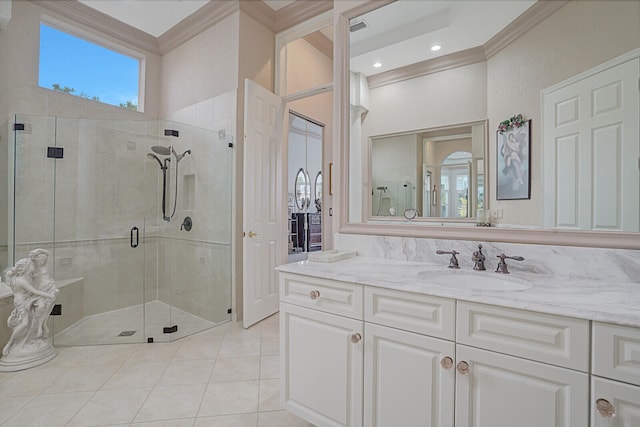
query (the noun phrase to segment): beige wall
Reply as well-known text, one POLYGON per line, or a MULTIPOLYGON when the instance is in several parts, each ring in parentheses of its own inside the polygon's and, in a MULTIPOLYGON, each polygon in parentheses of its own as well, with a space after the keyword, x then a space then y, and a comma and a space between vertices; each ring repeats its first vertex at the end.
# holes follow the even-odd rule
POLYGON ((286 49, 287 53, 286 74, 286 85, 285 94, 292 94, 307 89, 324 85, 333 81, 333 63, 332 59, 323 54, 304 39, 298 39, 287 44, 286 49))
POLYGON ((370 89, 369 94, 370 109, 363 123, 363 134, 371 136, 410 131, 468 122, 481 121, 487 117, 487 73, 486 62, 481 62, 408 80, 393 84, 370 89))
POLYGON ((541 155, 541 90, 640 46, 640 1, 573 1, 494 56, 488 60, 487 114, 489 119, 490 165, 488 172, 490 184, 495 182, 496 132, 498 123, 516 114, 521 113, 532 120, 531 154, 532 158, 532 191, 531 200, 513 201, 495 201, 495 191, 491 191, 490 207, 504 209, 504 223, 537 226, 543 226, 542 170, 541 155))
POLYGON ((239 12, 235 12, 208 29, 179 46, 164 55, 161 60, 161 83, 158 91, 162 94, 162 106, 160 110, 160 117, 166 117, 176 111, 237 88, 238 84, 238 77, 237 70, 239 58, 239 42, 238 38, 239 20, 239 12))
MULTIPOLYGON (((105 119, 144 119, 157 117, 159 100, 159 56, 146 52, 140 52, 146 55, 146 82, 145 113, 139 113, 38 87, 39 27, 42 15, 47 15, 80 28, 85 28, 81 23, 73 22, 68 19, 48 11, 28 1, 12 1, 12 17, 6 28, 0 32, 0 122, 4 122, 15 113, 63 116, 76 118, 99 117, 105 119)), ((134 50, 133 46, 124 46, 134 50)))

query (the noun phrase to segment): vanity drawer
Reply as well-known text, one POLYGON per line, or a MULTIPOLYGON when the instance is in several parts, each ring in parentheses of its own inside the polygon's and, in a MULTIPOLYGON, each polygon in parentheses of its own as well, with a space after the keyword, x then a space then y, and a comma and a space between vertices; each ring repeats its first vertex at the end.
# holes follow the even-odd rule
POLYGON ((634 384, 640 385, 640 328, 597 322, 593 322, 593 349, 592 370, 593 374, 634 384))
POLYGON ((449 299, 368 286, 364 290, 364 315, 365 321, 430 336, 451 340, 455 340, 455 301, 449 299))
POLYGON ((589 321, 561 316, 545 314, 467 302, 457 302, 457 342, 494 351, 587 372, 589 371, 589 321))
POLYGON ((280 301, 352 318, 362 320, 363 316, 363 292, 362 285, 307 276, 287 273, 279 273, 280 301))

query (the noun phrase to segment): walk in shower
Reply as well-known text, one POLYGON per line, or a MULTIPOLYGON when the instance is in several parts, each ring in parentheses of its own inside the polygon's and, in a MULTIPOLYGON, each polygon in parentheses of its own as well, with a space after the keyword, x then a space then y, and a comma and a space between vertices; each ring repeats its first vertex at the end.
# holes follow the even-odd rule
POLYGON ((75 119, 45 116, 21 115, 1 127, 0 145, 3 155, 0 182, 0 201, 7 200, 0 215, 0 236, 0 271, 38 247, 50 250, 49 269, 60 289, 56 303, 61 305, 61 315, 52 315, 49 320, 55 346, 170 341, 229 321, 231 316, 231 232, 232 148, 222 133, 168 121, 130 121, 75 119))

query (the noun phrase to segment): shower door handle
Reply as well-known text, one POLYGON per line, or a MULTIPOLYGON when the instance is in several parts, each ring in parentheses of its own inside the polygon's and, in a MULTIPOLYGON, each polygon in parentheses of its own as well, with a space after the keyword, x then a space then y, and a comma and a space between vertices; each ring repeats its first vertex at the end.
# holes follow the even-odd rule
POLYGON ((139 231, 138 227, 135 226, 131 228, 130 233, 130 246, 135 249, 138 245, 139 241, 139 231), (135 234, 135 241, 134 238, 134 232, 135 234))

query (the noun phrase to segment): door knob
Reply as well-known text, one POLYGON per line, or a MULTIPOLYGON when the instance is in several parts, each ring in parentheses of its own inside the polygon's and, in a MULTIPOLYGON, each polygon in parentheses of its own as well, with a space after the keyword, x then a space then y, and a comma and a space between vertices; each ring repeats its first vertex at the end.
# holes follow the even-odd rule
POLYGON ((249 231, 248 235, 251 239, 252 238, 256 236, 260 234, 258 233, 256 233, 252 231, 249 231))
POLYGON ((453 360, 451 357, 447 356, 440 361, 442 367, 447 370, 452 368, 454 364, 453 360))
POLYGON ((467 362, 463 361, 462 361, 457 364, 457 371, 461 374, 468 374, 469 372, 469 366, 467 362))
POLYGON ((605 399, 596 399, 596 408, 600 415, 606 418, 614 418, 616 415, 615 411, 615 407, 608 401, 605 399))

